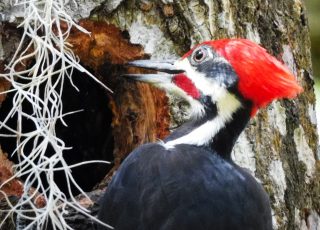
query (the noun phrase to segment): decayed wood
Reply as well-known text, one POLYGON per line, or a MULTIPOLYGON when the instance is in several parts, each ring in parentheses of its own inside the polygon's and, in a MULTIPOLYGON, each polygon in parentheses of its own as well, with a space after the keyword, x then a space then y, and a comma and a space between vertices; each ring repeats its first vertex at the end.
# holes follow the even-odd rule
POLYGON ((86 66, 92 68, 102 81, 112 89, 113 93, 109 95, 109 106, 113 113, 112 130, 113 128, 115 165, 108 175, 112 175, 113 171, 117 169, 122 161, 134 148, 143 143, 155 141, 158 138, 162 138, 168 134, 169 121, 169 117, 167 101, 165 94, 159 90, 147 84, 141 83, 129 82, 119 76, 125 72, 138 73, 139 70, 133 68, 126 70, 124 64, 129 61, 138 59, 147 58, 147 56, 140 45, 133 45, 129 43, 126 33, 107 23, 82 20, 79 24, 91 32, 91 37, 79 31, 75 31, 70 36, 69 41, 73 46, 73 50, 80 58, 82 63, 86 66))
MULTIPOLYGON (((8 210, 9 206, 7 202, 8 201, 14 204, 17 199, 22 195, 23 187, 23 185, 21 181, 17 179, 12 179, 9 183, 3 184, 14 175, 14 172, 12 167, 13 163, 8 160, 6 154, 2 152, 1 148, 0 150, 0 184, 1 188, 0 195, 0 220, 3 220, 7 214, 8 213, 3 210, 8 210)), ((12 229, 14 226, 13 219, 15 218, 8 218, 8 220, 4 223, 3 228, 6 229, 12 229)))
POLYGON ((14 176, 13 163, 7 159, 7 154, 4 154, 0 148, 0 185, 4 185, 1 188, 0 199, 1 201, 4 197, 4 193, 7 196, 16 196, 18 197, 22 195, 23 188, 22 183, 21 181, 15 178, 8 183, 3 183, 10 179, 14 176))

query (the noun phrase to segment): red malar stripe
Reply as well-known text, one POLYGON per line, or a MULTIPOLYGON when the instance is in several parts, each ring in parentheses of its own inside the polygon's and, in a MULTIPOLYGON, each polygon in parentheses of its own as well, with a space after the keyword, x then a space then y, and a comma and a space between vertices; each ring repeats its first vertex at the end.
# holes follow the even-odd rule
POLYGON ((186 75, 182 74, 178 74, 174 76, 173 81, 177 86, 183 90, 189 95, 196 99, 200 98, 200 93, 193 83, 186 75))

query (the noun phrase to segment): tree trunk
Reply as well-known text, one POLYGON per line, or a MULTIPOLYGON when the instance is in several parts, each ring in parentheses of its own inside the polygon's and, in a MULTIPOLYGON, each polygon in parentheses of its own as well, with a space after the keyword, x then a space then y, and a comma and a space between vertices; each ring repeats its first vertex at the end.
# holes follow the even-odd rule
MULTIPOLYGON (((79 55, 82 63, 89 68, 115 91, 109 96, 108 103, 113 115, 111 127, 114 139, 113 151, 115 164, 99 187, 103 188, 126 155, 138 145, 161 138, 168 134, 168 129, 180 124, 187 116, 185 106, 179 99, 170 96, 168 101, 163 93, 148 85, 124 82, 118 75, 129 70, 123 69, 122 64, 129 60, 149 56, 154 59, 171 59, 179 57, 196 44, 206 40, 235 37, 247 38, 259 43, 280 60, 282 60, 297 77, 305 91, 295 100, 284 100, 272 103, 269 107, 260 111, 240 137, 233 152, 234 159, 243 167, 248 168, 263 185, 270 196, 273 212, 274 229, 320 229, 320 168, 315 115, 315 100, 310 55, 310 43, 308 31, 308 23, 304 3, 299 0, 267 1, 261 0, 239 1, 233 0, 159 1, 135 0, 111 1, 78 1, 80 7, 69 6, 70 14, 76 19, 89 17, 79 23, 93 33, 90 37, 83 37, 76 30, 70 37, 70 41, 74 46, 74 52, 79 55)), ((6 55, 3 62, 10 60, 6 55)), ((2 18, 10 18, 9 13, 2 18)), ((10 42, 2 39, 2 43, 10 42)), ((1 53, 5 44, 0 49, 1 53)))

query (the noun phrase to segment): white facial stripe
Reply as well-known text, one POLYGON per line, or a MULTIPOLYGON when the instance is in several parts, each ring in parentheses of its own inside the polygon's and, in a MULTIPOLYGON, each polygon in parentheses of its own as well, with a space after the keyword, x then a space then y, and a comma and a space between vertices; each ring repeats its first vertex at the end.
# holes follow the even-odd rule
POLYGON ((218 115, 213 119, 204 123, 204 124, 193 130, 193 131, 186 135, 171 141, 165 143, 164 145, 167 149, 174 148, 175 145, 182 144, 187 144, 200 146, 204 145, 208 145, 213 138, 226 124, 228 122, 232 119, 232 115, 241 107, 241 102, 233 95, 228 93, 217 102, 218 111, 218 115))
POLYGON ((182 144, 196 145, 198 146, 207 145, 212 138, 216 135, 221 128, 223 128, 225 123, 221 117, 217 117, 212 120, 205 123, 186 135, 171 141, 165 143, 165 147, 168 149, 173 148, 177 145, 182 144))
POLYGON ((189 102, 191 109, 191 117, 195 119, 201 118, 205 113, 205 111, 204 107, 200 102, 200 101, 193 99, 190 95, 189 98, 189 102))
POLYGON ((205 75, 198 72, 194 70, 194 68, 190 65, 189 60, 186 58, 178 61, 174 64, 178 67, 177 68, 185 70, 185 74, 188 78, 192 80, 192 81, 198 90, 199 89, 203 94, 211 97, 213 101, 218 101, 220 97, 223 97, 227 92, 226 88, 220 85, 212 80, 208 79, 205 75))

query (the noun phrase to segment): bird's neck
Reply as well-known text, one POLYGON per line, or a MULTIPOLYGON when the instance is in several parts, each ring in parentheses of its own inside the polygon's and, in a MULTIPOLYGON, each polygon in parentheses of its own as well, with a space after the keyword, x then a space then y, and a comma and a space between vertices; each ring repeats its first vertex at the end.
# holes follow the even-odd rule
POLYGON ((172 133, 169 137, 164 140, 164 145, 169 149, 181 144, 195 145, 201 147, 209 148, 224 158, 229 159, 231 158, 231 152, 235 143, 239 136, 246 126, 250 118, 251 106, 245 103, 233 104, 233 106, 231 101, 227 106, 230 113, 217 108, 217 106, 214 108, 212 107, 205 109, 205 115, 199 119, 190 121, 184 124, 172 133))
POLYGON ((220 129, 215 136, 214 135, 210 141, 209 146, 209 147, 217 153, 224 158, 229 159, 231 159, 231 153, 235 143, 241 133, 245 128, 247 126, 248 122, 250 119, 251 110, 250 110, 246 108, 241 108, 233 114, 233 119, 226 123, 225 126, 220 129))

